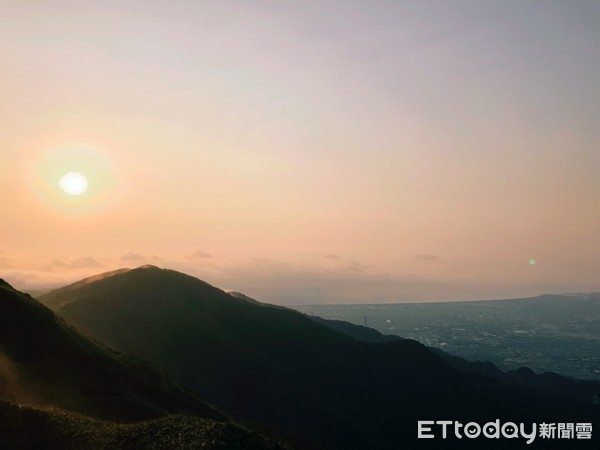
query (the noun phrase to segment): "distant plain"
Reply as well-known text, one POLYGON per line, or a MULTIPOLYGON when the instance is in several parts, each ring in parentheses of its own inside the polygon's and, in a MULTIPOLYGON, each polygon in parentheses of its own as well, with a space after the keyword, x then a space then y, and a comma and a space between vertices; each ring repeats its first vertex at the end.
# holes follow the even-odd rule
POLYGON ((600 380, 600 293, 587 294, 545 295, 533 298, 489 301, 367 305, 330 305, 296 306, 298 311, 328 319, 338 319, 361 325, 366 324, 382 333, 395 335, 416 340, 428 346, 435 347, 470 360, 490 361, 503 370, 511 370, 526 366, 539 373, 548 371, 583 379, 600 380))

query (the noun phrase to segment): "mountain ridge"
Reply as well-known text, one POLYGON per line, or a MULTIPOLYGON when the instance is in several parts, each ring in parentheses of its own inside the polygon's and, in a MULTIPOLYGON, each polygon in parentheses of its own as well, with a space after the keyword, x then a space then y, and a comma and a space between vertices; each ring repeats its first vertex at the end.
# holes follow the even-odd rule
MULTIPOLYGON (((76 330, 54 315, 52 311, 28 295, 20 292, 5 282, 0 286, 0 352, 5 358, 5 368, 19 378, 23 390, 29 391, 32 398, 38 399, 37 403, 66 407, 80 413, 88 414, 100 418, 109 417, 114 419, 117 411, 123 414, 123 419, 142 419, 155 417, 162 414, 151 402, 152 395, 168 411, 170 402, 187 401, 187 394, 168 380, 146 362, 125 358, 112 350, 89 341, 76 330), (107 404, 100 407, 94 400, 94 392, 99 390, 111 393, 116 405, 107 404)), ((197 402, 196 408, 201 407, 195 412, 203 413, 212 418, 225 418, 222 414, 202 402, 197 402)))
MULTIPOLYGON (((436 415, 459 419, 509 417, 513 420, 534 421, 537 412, 547 418, 598 417, 598 409, 591 404, 549 395, 526 387, 510 386, 485 377, 461 373, 421 344, 409 340, 381 343, 362 342, 321 325, 299 312, 237 298, 196 278, 171 270, 151 268, 133 270, 94 282, 57 296, 61 301, 70 300, 56 311, 83 332, 122 351, 150 360, 199 392, 203 397, 237 417, 282 438, 287 438, 299 448, 370 448, 389 449, 401 447, 439 448, 439 444, 416 441, 414 427, 417 419, 436 415)), ((460 446, 447 443, 448 448, 476 448, 462 442, 460 446)), ((503 448, 498 443, 488 442, 490 448, 503 448)))
POLYGON ((168 444, 191 448, 223 449, 264 448, 276 449, 283 448, 280 444, 232 420, 230 416, 202 400, 192 391, 173 382, 162 372, 147 362, 123 355, 85 337, 29 295, 16 290, 8 283, 0 278, 0 447, 8 449, 100 449, 165 448, 168 444))

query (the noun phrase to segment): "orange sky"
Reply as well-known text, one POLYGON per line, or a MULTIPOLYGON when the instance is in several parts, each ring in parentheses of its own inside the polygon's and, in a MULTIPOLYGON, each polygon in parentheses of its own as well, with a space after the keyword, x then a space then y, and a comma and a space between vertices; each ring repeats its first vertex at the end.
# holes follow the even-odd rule
POLYGON ((2 54, 0 118, 0 276, 25 290, 68 282, 99 272, 149 263, 185 271, 214 284, 275 303, 385 302, 513 297, 548 292, 600 290, 600 150, 599 30, 600 10, 595 2, 359 2, 188 2, 97 2, 93 5, 73 1, 41 2, 7 1, 0 8, 2 54), (66 195, 57 182, 68 171, 79 171, 88 178, 89 190, 78 198, 66 195))

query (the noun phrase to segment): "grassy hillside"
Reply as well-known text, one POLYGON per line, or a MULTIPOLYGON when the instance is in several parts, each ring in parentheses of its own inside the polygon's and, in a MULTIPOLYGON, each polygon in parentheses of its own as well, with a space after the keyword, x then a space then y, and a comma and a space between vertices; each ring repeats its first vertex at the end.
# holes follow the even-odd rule
POLYGON ((248 429, 230 422, 218 422, 208 419, 186 416, 171 416, 152 420, 133 423, 117 423, 99 420, 54 408, 41 408, 24 406, 0 400, 0 448, 25 450, 44 449, 78 450, 85 449, 104 450, 127 449, 192 449, 215 450, 267 450, 283 449, 279 445, 248 429))
POLYGON ((54 315, 51 311, 30 297, 15 290, 3 281, 0 285, 0 369, 4 383, 4 396, 12 400, 61 407, 96 417, 117 420, 135 420, 159 417, 171 413, 188 413, 216 419, 224 419, 223 414, 175 384, 148 363, 125 357, 87 339, 54 315))
MULTIPOLYGON (((40 299, 59 303, 58 313, 85 333, 120 350, 152 361, 196 389, 203 397, 236 416, 288 439, 299 447, 355 449, 439 448, 439 442, 416 441, 416 421, 420 419, 492 420, 497 418, 528 422, 559 420, 568 422, 598 419, 599 413, 595 405, 545 394, 526 388, 506 385, 488 378, 461 373, 422 345, 408 340, 380 343, 361 342, 330 329, 295 311, 258 304, 228 294, 192 277, 173 271, 144 267, 53 293, 40 299)), ((445 442, 446 448, 477 448, 482 442, 458 443, 445 442)), ((498 442, 486 441, 487 448, 505 448, 498 442)))
POLYGON ((150 364, 117 353, 84 337, 31 297, 15 290, 7 283, 0 279, 0 448, 9 450, 38 449, 104 449, 205 448, 210 449, 281 448, 257 433, 235 423, 225 414, 199 399, 195 393, 176 384, 150 364))

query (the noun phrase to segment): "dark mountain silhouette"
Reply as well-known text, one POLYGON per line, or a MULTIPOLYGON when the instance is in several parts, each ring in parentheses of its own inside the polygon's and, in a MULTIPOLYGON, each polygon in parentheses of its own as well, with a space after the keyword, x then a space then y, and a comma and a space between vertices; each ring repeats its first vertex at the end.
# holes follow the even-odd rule
MULTIPOLYGON (((220 437, 225 440, 243 435, 256 442, 263 439, 265 445, 269 444, 266 440, 230 421, 228 416, 201 400, 192 392, 175 384, 148 363, 125 357, 89 340, 55 316, 53 312, 26 294, 17 291, 0 279, 0 448, 7 449, 48 448, 133 448, 128 442, 136 442, 136 448, 150 448, 142 438, 153 429, 161 430, 161 439, 178 439, 185 442, 195 439, 220 437), (114 422, 145 421, 134 425, 114 422), (197 416, 185 418, 182 414, 197 416)), ((215 446, 206 448, 225 448, 215 446)))
POLYGON ((123 268, 87 277, 75 283, 45 293, 39 296, 44 298, 44 304, 51 309, 56 309, 62 307, 66 302, 68 303, 70 297, 66 294, 70 291, 75 290, 88 284, 97 281, 127 272, 131 269, 123 268))
MULTIPOLYGON (((39 300, 59 306, 56 311, 83 332, 113 347, 155 363, 198 391, 203 398, 239 418, 289 440, 299 448, 373 449, 424 448, 506 448, 506 442, 493 440, 416 440, 417 420, 455 420, 484 422, 497 419, 526 423, 546 421, 577 422, 598 421, 600 411, 592 403, 500 382, 491 378, 459 371, 421 344, 410 340, 375 343, 363 342, 329 328, 296 311, 262 304, 228 294, 197 279, 175 271, 144 267, 52 292, 39 300)), ((532 448, 521 441, 511 440, 511 448, 532 448)), ((560 441, 548 441, 543 448, 563 448, 560 441)), ((595 448, 598 442, 582 443, 581 448, 595 448)))

